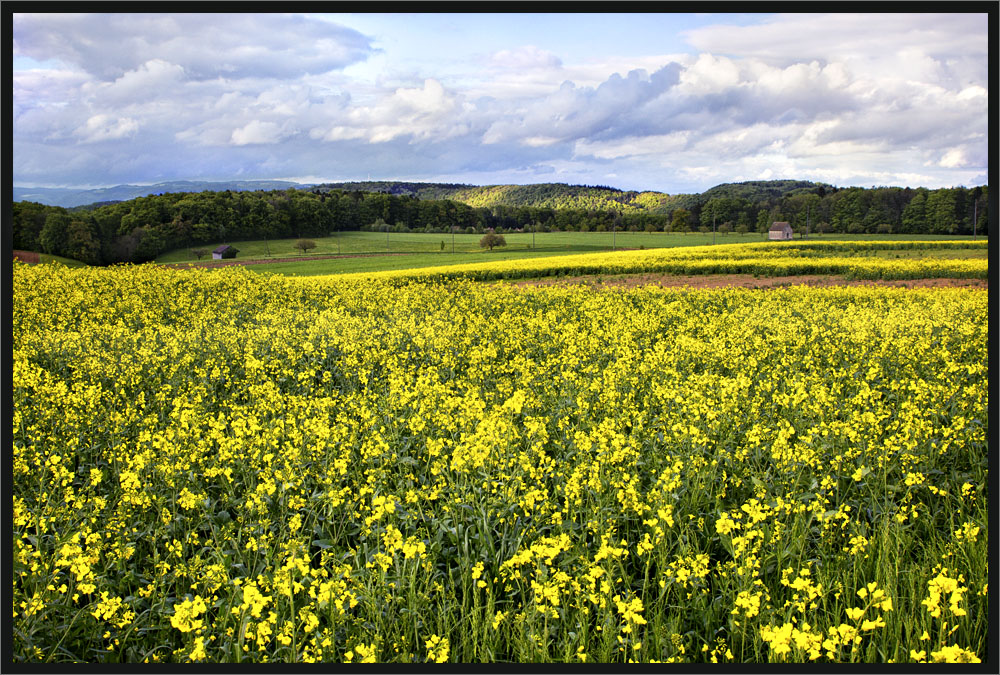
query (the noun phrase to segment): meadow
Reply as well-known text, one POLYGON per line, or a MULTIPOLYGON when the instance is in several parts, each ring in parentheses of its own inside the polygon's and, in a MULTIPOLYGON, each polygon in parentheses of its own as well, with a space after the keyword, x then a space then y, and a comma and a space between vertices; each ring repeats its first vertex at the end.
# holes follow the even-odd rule
MULTIPOLYGON (((235 262, 267 262, 267 266, 251 265, 252 271, 298 276, 310 276, 346 273, 409 269, 435 266, 517 260, 521 259, 610 252, 614 250, 698 247, 712 245, 761 243, 763 238, 758 234, 718 234, 714 240, 711 234, 694 233, 602 232, 553 232, 549 233, 511 232, 504 234, 508 245, 491 251, 480 248, 481 234, 460 234, 388 233, 348 231, 328 237, 314 238, 317 247, 305 253, 294 247, 297 239, 230 242, 240 250, 235 262)), ((975 243, 971 237, 928 235, 820 235, 806 241, 868 242, 873 241, 946 241, 975 243)), ((165 264, 210 263, 210 254, 199 261, 189 247, 168 252, 157 257, 156 262, 165 264)), ((209 251, 223 242, 217 242, 201 247, 209 251)), ((986 240, 980 237, 977 242, 982 245, 986 240)), ((985 258, 985 247, 979 251, 985 258)))
MULTIPOLYGON (((13 658, 18 661, 159 662, 424 661, 555 662, 968 662, 988 659, 988 304, 985 290, 857 287, 748 290, 525 288, 475 282, 532 273, 588 269, 594 263, 561 256, 440 270, 296 278, 236 267, 181 270, 156 265, 82 268, 15 263, 13 273, 13 658)), ((845 275, 985 274, 986 260, 936 255, 887 259, 880 252, 926 245, 808 244, 792 255, 767 249, 615 252, 604 265, 627 273, 650 268, 729 268, 755 257, 761 274, 805 264, 841 265, 845 275)))

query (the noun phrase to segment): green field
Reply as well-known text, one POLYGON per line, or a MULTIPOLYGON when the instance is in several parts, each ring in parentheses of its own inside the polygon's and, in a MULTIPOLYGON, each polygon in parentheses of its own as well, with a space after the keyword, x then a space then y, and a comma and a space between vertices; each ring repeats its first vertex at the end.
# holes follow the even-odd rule
MULTIPOLYGON (((644 233, 620 232, 615 234, 598 232, 510 233, 504 235, 508 246, 490 251, 479 248, 480 234, 468 234, 380 233, 351 231, 328 237, 311 239, 318 245, 306 255, 294 247, 296 239, 232 242, 240 252, 236 261, 283 260, 265 265, 249 265, 253 271, 299 276, 407 269, 433 266, 610 251, 616 249, 663 248, 710 245, 714 242, 712 234, 644 233), (287 261, 301 256, 301 261, 287 261)), ((886 241, 968 240, 972 237, 930 235, 824 235, 811 237, 817 241, 886 241)), ((198 263, 190 247, 165 253, 156 259, 157 263, 198 263)), ((754 243, 764 241, 760 234, 715 236, 716 244, 754 243)), ((955 257, 986 256, 985 251, 954 253, 955 257)), ((211 251, 222 242, 214 242, 200 247, 211 251)), ((951 256, 954 252, 937 252, 936 255, 951 256)), ((200 261, 210 263, 210 254, 200 261)))

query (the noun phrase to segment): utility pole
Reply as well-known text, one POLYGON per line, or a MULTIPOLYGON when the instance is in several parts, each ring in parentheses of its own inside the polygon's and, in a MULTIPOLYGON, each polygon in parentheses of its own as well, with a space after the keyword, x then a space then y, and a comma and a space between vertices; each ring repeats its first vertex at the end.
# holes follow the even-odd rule
POLYGON ((452 229, 452 249, 453 255, 455 252, 455 226, 453 225, 451 229, 452 229))
POLYGON ((974 200, 974 211, 973 224, 974 228, 973 239, 977 238, 976 237, 977 217, 978 204, 978 200, 974 200))
POLYGON ((716 213, 713 208, 713 245, 715 245, 716 241, 715 237, 716 227, 716 213))
POLYGON ((618 218, 617 213, 613 221, 613 253, 616 249, 616 233, 618 218))
POLYGON ((537 223, 533 221, 532 224, 532 243, 531 247, 533 251, 535 248, 535 235, 536 227, 537 223))
POLYGON ((810 233, 810 220, 811 208, 811 204, 807 204, 807 221, 806 238, 808 238, 810 233))

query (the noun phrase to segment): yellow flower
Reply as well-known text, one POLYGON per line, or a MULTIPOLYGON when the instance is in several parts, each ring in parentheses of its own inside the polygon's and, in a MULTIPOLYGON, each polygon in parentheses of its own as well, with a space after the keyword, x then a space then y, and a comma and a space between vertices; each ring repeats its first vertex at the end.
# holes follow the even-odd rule
POLYGON ((204 601, 201 597, 196 595, 193 599, 187 599, 174 606, 174 613, 170 619, 172 626, 182 632, 190 632, 201 628, 204 624, 203 620, 197 618, 202 614, 207 611, 207 607, 204 601))
POLYGON ((438 663, 442 663, 448 660, 449 650, 449 639, 440 637, 435 634, 425 641, 425 646, 428 651, 428 660, 438 663))
POLYGON ((849 618, 855 621, 861 618, 865 611, 864 609, 856 607, 845 609, 845 611, 849 618))
POLYGON ((354 650, 359 658, 361 663, 376 663, 376 646, 374 642, 369 645, 365 645, 364 643, 359 643, 354 649, 354 650))
POLYGON ((194 646, 188 657, 189 661, 199 661, 207 658, 207 654, 204 643, 206 639, 202 636, 196 636, 194 646))
POLYGON ((957 645, 951 645, 931 653, 931 662, 960 663, 981 663, 981 659, 976 654, 957 645))

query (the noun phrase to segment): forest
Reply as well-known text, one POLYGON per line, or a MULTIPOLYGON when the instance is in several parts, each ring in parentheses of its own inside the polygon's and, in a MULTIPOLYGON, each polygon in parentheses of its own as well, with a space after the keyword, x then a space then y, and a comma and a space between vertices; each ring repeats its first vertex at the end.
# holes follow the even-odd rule
POLYGON ((157 194, 125 201, 66 208, 29 202, 14 202, 11 219, 13 248, 59 255, 91 264, 149 261, 167 250, 213 242, 324 236, 337 231, 360 230, 437 233, 529 230, 540 231, 710 231, 746 233, 765 232, 773 221, 789 221, 797 233, 896 234, 988 234, 988 187, 932 189, 888 187, 842 188, 804 181, 758 181, 724 184, 697 195, 670 195, 652 192, 627 192, 608 187, 547 184, 520 186, 473 186, 393 183, 361 183, 316 186, 308 190, 231 191, 157 194))

